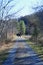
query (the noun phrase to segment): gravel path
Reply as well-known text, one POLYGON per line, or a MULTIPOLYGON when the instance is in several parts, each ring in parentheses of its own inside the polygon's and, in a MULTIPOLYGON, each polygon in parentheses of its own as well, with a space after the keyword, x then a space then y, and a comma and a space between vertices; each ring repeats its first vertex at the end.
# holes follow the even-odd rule
MULTIPOLYGON (((21 38, 23 37, 18 37, 16 40, 14 45, 13 48, 8 51, 9 55, 7 59, 3 62, 3 65, 43 65, 43 62, 38 56, 32 49, 31 47, 27 45, 25 39, 21 38)), ((14 42, 13 41, 13 43, 14 43, 14 42)))

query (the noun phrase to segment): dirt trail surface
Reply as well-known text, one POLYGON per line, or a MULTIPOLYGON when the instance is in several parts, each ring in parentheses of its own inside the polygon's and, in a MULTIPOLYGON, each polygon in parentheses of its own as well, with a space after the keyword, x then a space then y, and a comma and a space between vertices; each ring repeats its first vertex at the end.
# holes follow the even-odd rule
POLYGON ((12 42, 15 43, 13 47, 14 48, 12 48, 7 52, 9 53, 8 57, 3 63, 3 65, 43 65, 43 60, 41 60, 38 56, 32 49, 29 45, 28 46, 25 39, 21 37, 16 37, 18 38, 14 41, 12 42))

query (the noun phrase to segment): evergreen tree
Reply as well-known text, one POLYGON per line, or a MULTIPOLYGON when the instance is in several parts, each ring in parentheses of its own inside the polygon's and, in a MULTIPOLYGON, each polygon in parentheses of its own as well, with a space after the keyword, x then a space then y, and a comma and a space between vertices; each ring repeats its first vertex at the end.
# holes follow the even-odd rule
POLYGON ((32 34, 34 38, 34 40, 37 44, 37 40, 39 32, 39 31, 36 25, 35 24, 34 29, 33 34, 32 34))
POLYGON ((22 19, 20 22, 20 34, 23 35, 24 35, 26 31, 26 27, 24 21, 22 19))

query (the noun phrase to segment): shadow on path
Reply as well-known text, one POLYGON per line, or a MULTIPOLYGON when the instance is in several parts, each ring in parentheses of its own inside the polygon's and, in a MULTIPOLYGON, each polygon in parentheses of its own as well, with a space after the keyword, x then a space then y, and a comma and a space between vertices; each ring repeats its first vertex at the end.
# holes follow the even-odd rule
POLYGON ((31 47, 26 44, 26 41, 28 41, 23 39, 23 38, 19 38, 16 40, 11 42, 15 43, 14 42, 16 43, 13 48, 9 51, 9 55, 7 59, 6 59, 4 63, 3 61, 3 65, 43 65, 43 60, 40 59, 37 54, 33 51, 31 47), (21 44, 23 47, 21 49, 21 44))

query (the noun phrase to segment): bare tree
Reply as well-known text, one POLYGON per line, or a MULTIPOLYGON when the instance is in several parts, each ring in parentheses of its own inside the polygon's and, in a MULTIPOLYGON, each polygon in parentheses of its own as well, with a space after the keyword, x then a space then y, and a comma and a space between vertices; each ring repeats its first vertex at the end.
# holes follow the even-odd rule
POLYGON ((12 17, 17 13, 23 9, 23 7, 21 8, 17 11, 12 14, 9 14, 10 10, 14 7, 15 7, 15 6, 17 2, 13 5, 13 4, 9 6, 9 4, 13 1, 15 0, 8 0, 6 4, 4 6, 3 3, 5 0, 1 0, 0 3, 0 15, 1 13, 0 18, 1 21, 0 22, 1 23, 0 26, 0 39, 1 37, 3 41, 3 35, 5 35, 6 33, 6 39, 7 37, 7 33, 8 25, 9 24, 7 20, 6 22, 7 17, 8 19, 12 17), (4 14, 5 14, 5 15, 4 16, 4 14))
POLYGON ((32 8, 36 11, 43 11, 43 5, 38 6, 32 8))
MULTIPOLYGON (((3 40, 5 37, 4 38, 5 34, 5 29, 7 27, 6 24, 6 23, 8 23, 3 20, 4 18, 5 9, 8 15, 8 13, 6 9, 6 8, 10 2, 14 1, 12 0, 8 0, 8 1, 4 6, 3 4, 4 0, 1 0, 0 3, 0 15, 1 13, 0 17, 1 21, 0 19, 0 38, 2 42, 3 40), (6 26, 6 27, 5 27, 5 26, 6 26)), ((11 8, 11 7, 10 6, 10 8, 11 8)))

